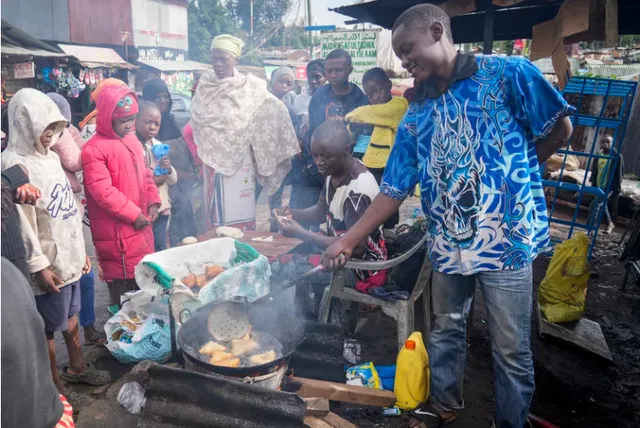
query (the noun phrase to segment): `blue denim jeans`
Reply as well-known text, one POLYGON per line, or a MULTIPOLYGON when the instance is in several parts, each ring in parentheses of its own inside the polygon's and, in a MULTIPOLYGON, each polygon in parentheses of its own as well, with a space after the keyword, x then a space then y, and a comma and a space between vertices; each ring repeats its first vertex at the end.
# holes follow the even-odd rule
POLYGON ((431 368, 431 399, 449 411, 463 408, 463 386, 467 344, 466 339, 467 318, 473 301, 476 280, 481 287, 484 297, 492 351, 493 366, 495 377, 496 412, 495 419, 497 428, 524 428, 534 389, 534 369, 530 346, 532 299, 532 270, 530 266, 519 270, 482 272, 471 276, 451 275, 434 272, 432 289, 433 309, 436 316, 436 325, 430 336, 428 346, 431 368))
POLYGON ((89 327, 93 326, 95 321, 94 302, 94 283, 95 281, 93 269, 90 272, 81 276, 80 281, 80 288, 81 308, 79 314, 80 325, 83 327, 89 327))

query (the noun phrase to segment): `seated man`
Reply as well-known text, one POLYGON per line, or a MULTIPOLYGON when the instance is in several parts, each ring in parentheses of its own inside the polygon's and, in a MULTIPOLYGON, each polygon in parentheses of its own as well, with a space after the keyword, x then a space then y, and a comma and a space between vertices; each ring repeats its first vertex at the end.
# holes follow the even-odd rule
MULTIPOLYGON (((312 136, 311 151, 314 162, 325 180, 324 187, 315 206, 305 209, 293 209, 287 206, 274 210, 280 231, 283 235, 297 238, 314 247, 318 254, 333 243, 359 220, 379 191, 375 177, 369 172, 362 162, 351 156, 352 140, 349 132, 342 121, 327 121, 317 127, 312 136), (307 231, 298 222, 317 224, 326 222, 327 235, 307 231)), ((384 287, 388 271, 356 271, 352 283, 359 291, 382 298, 394 299, 403 297, 391 295, 384 287)), ((386 260, 387 254, 382 228, 378 227, 358 247, 355 253, 356 258, 373 261, 386 260)), ((288 257, 287 263, 296 262, 296 276, 319 264, 320 258, 316 256, 288 257)), ((323 288, 330 282, 330 273, 320 273, 311 282, 323 288)), ((279 274, 277 265, 274 274, 279 274)))

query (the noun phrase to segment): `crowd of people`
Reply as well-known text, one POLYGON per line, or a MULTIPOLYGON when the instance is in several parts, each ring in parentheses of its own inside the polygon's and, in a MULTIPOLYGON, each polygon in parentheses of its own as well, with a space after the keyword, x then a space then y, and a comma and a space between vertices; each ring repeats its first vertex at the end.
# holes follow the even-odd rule
MULTIPOLYGON (((412 413, 412 426, 437 427, 453 421, 464 406, 462 391, 466 346, 466 322, 477 282, 484 293, 495 368, 496 409, 494 427, 524 428, 534 389, 530 338, 533 258, 549 247, 548 221, 539 165, 567 142, 573 130, 568 117, 574 110, 531 63, 522 58, 464 55, 455 50, 448 15, 426 3, 406 10, 393 25, 393 50, 417 83, 404 97, 393 96, 391 81, 383 69, 373 67, 364 74, 361 87, 349 81, 353 70, 350 54, 340 48, 307 64, 307 92, 296 95, 292 90, 296 78, 289 67, 274 70, 269 82, 237 71, 245 43, 229 34, 215 37, 211 45, 212 70, 201 75, 192 99, 190 124, 179 130, 171 113, 171 92, 160 78, 145 82, 141 100, 121 80, 105 79, 91 94, 96 107, 76 128, 70 124, 69 105, 62 96, 25 89, 17 92, 9 102, 7 145, 2 155, 2 318, 13 316, 3 292, 8 285, 25 288, 36 299, 28 303, 24 289, 11 298, 25 303, 22 324, 45 333, 52 384, 30 388, 35 400, 49 400, 49 408, 61 415, 67 392, 63 381, 101 385, 110 381, 109 374, 84 361, 79 335, 81 325, 86 343, 104 344, 105 338, 94 327, 94 270, 85 252, 82 221, 89 226, 102 279, 106 282, 114 309, 125 292, 137 289, 133 270, 141 258, 221 225, 252 231, 256 226, 256 202, 262 192, 268 194, 272 230, 304 241, 305 253, 272 259, 273 270, 296 276, 322 263, 325 267, 305 297, 318 299, 328 282, 328 271, 340 267, 351 257, 375 261, 389 257, 384 230, 397 226, 402 201, 419 190, 428 237, 427 253, 433 268, 432 295, 436 323, 428 343, 431 371, 431 398, 412 413), (69 366, 57 369, 54 335, 61 331, 69 352, 69 366), (284 186, 292 186, 289 204, 283 204, 284 186)), ((394 290, 386 289, 388 271, 354 271, 349 278, 354 288, 384 298, 394 298, 394 290)), ((43 371, 20 360, 5 361, 5 339, 2 343, 3 377, 8 366, 21 386, 43 371)), ((45 360, 42 341, 20 343, 26 354, 45 360)), ((28 422, 11 426, 45 426, 28 422)), ((8 412, 19 421, 18 408, 8 412)), ((604 166, 597 163, 595 177, 604 166)))

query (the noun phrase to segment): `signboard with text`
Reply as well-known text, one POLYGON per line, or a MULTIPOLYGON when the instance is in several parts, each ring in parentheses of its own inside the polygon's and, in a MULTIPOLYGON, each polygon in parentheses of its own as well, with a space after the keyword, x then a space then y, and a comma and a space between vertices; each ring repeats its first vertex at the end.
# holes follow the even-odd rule
POLYGON ((377 61, 378 39, 379 30, 341 30, 339 31, 321 32, 321 38, 322 46, 321 50, 323 59, 334 49, 345 49, 351 56, 354 70, 350 78, 351 81, 358 84, 362 84, 362 77, 365 72, 370 69, 377 66, 377 61))
POLYGON ((25 62, 23 63, 18 63, 14 64, 14 79, 20 79, 35 78, 35 66, 33 62, 25 62))

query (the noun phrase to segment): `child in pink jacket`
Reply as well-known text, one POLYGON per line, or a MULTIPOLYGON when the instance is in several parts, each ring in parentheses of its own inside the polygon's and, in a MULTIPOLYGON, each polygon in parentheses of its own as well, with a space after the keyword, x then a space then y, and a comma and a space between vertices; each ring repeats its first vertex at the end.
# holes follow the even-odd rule
POLYGON ((135 93, 127 87, 106 87, 100 95, 97 104, 98 111, 96 133, 83 148, 82 157, 84 172, 84 182, 90 226, 98 260, 102 270, 102 275, 109 288, 111 305, 119 304, 121 295, 138 288, 135 279, 134 269, 143 257, 154 252, 154 240, 151 224, 157 218, 161 200, 151 172, 146 166, 142 149, 135 133, 135 117, 139 110, 135 93))

